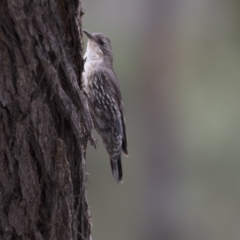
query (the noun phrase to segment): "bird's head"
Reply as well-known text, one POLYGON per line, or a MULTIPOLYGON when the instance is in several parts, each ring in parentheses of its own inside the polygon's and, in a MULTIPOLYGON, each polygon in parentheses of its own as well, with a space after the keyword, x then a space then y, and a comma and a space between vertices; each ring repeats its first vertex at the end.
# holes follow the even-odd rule
POLYGON ((112 50, 111 43, 108 37, 101 33, 91 33, 84 29, 83 30, 83 31, 88 38, 87 49, 86 47, 86 52, 85 56, 91 60, 101 60, 107 63, 113 64, 112 63, 112 58, 113 60, 112 54, 112 50))

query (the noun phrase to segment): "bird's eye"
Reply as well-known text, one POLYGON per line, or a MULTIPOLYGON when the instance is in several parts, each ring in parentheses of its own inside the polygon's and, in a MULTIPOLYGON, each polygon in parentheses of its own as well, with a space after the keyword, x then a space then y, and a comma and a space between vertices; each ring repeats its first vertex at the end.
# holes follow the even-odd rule
POLYGON ((98 40, 99 45, 103 46, 104 45, 104 41, 100 38, 98 40))

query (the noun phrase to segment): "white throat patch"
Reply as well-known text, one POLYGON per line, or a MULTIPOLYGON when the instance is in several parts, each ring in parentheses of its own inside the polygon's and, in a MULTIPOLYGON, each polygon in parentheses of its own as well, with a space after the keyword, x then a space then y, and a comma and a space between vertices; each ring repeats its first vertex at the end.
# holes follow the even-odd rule
POLYGON ((102 61, 103 59, 103 54, 102 50, 101 50, 96 42, 89 39, 88 40, 86 51, 84 57, 85 58, 87 58, 87 61, 91 61, 98 60, 102 61))
POLYGON ((96 42, 92 41, 89 38, 87 45, 86 51, 84 57, 85 60, 86 58, 86 61, 84 65, 84 71, 82 75, 83 79, 83 86, 85 93, 89 94, 90 90, 89 89, 91 88, 92 84, 90 76, 92 72, 93 73, 96 70, 97 66, 103 62, 103 53, 96 42))

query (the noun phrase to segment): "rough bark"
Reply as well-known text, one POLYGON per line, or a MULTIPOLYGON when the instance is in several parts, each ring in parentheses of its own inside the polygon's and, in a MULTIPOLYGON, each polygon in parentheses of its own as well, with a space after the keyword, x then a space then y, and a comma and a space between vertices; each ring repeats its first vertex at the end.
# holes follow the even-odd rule
POLYGON ((90 137, 92 125, 85 98, 81 91, 81 75, 83 68, 81 22, 82 13, 81 4, 78 0, 2 0, 0 4, 0 239, 89 239, 90 235, 90 220, 86 198, 86 182, 85 153, 87 141, 90 137))

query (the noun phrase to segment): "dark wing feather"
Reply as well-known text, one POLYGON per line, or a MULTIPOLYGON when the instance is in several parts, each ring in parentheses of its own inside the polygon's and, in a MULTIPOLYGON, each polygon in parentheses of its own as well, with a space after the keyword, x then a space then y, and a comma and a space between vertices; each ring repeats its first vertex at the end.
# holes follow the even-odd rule
POLYGON ((115 96, 115 99, 118 104, 119 110, 120 110, 122 127, 123 131, 123 135, 122 150, 126 156, 127 154, 128 156, 127 143, 126 127, 124 113, 124 109, 121 95, 120 88, 116 75, 114 71, 108 68, 101 68, 101 72, 98 72, 105 81, 104 85, 105 85, 107 89, 112 89, 114 92, 111 93, 112 96, 115 96), (106 86, 107 85, 109 86, 106 86))
POLYGON ((122 105, 120 109, 121 115, 122 124, 123 132, 123 139, 122 146, 122 150, 124 153, 124 154, 128 156, 127 143, 126 127, 125 119, 123 111, 123 103, 120 105, 122 105))

